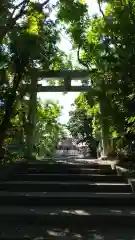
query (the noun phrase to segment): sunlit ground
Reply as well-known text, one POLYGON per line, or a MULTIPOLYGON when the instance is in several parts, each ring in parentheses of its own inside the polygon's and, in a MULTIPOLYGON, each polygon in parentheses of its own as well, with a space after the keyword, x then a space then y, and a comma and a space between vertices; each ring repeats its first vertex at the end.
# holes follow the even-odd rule
MULTIPOLYGON (((47 238, 48 236, 50 240, 51 239, 63 239, 63 240, 78 239, 97 240, 135 240, 135 230, 133 229, 121 229, 117 230, 113 228, 107 229, 106 228, 102 229, 84 229, 79 231, 76 229, 69 229, 68 227, 64 229, 58 228, 53 228, 49 227, 47 228, 44 226, 40 227, 36 226, 32 227, 29 227, 23 228, 23 233, 20 228, 16 228, 16 237, 21 235, 22 236, 32 240, 42 240, 47 238)), ((10 230, 8 227, 8 233, 11 234, 10 236, 12 236, 13 232, 11 228, 10 230)), ((1 236, 3 237, 5 236, 4 232, 1 236)))

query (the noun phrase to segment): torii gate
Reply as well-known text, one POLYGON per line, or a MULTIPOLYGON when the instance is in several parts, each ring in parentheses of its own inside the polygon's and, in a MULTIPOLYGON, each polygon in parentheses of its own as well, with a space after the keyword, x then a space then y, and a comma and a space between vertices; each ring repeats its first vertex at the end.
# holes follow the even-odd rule
POLYGON ((32 76, 34 76, 34 77, 31 82, 31 84, 27 85, 27 88, 30 95, 29 104, 29 122, 30 126, 27 138, 27 156, 31 157, 35 141, 34 142, 35 137, 36 117, 36 110, 37 96, 37 92, 87 92, 90 90, 91 86, 87 85, 88 86, 71 86, 71 81, 74 80, 89 80, 90 78, 90 71, 86 70, 60 70, 52 71, 54 70, 46 71, 42 71, 38 72, 35 68, 34 73, 32 69, 32 76), (38 79, 49 80, 53 79, 54 80, 64 80, 64 85, 60 86, 43 86, 42 84, 38 84, 38 79))

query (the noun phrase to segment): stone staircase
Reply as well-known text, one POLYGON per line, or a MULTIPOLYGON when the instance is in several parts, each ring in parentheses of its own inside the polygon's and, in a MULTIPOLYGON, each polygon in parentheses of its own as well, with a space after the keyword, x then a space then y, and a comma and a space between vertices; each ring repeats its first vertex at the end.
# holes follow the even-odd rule
POLYGON ((135 195, 132 190, 132 188, 127 179, 123 176, 118 176, 116 170, 112 170, 110 165, 100 164, 61 164, 57 163, 53 164, 47 164, 42 161, 38 162, 25 163, 19 168, 9 174, 6 180, 0 181, 0 239, 55 239, 64 239, 62 240, 71 239, 135 239, 135 195))

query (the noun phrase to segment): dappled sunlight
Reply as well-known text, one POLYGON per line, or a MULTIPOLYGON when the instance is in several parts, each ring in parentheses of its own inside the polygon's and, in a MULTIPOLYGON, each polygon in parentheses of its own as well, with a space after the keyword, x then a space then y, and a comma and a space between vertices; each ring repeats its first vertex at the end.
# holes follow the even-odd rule
POLYGON ((63 236, 63 237, 68 235, 70 232, 70 230, 68 229, 64 229, 62 232, 62 229, 53 229, 51 230, 47 230, 48 235, 51 236, 63 236))
POLYGON ((134 193, 130 193, 126 192, 128 193, 123 192, 119 193, 120 192, 106 192, 108 193, 104 192, 100 192, 102 193, 96 192, 92 193, 92 192, 89 194, 94 195, 99 195, 101 197, 105 197, 103 196, 114 198, 118 196, 120 197, 124 197, 122 196, 125 195, 123 196, 128 198, 131 197, 135 198, 134 193))
POLYGON ((53 207, 51 208, 48 207, 45 211, 44 207, 43 209, 41 208, 42 209, 37 208, 33 208, 29 209, 30 212, 34 212, 36 214, 42 214, 46 213, 48 215, 52 216, 64 214, 65 215, 70 215, 87 216, 91 215, 91 212, 84 210, 78 209, 74 209, 70 208, 72 209, 67 208, 69 209, 55 208, 57 209, 53 211, 53 207))
MULTIPOLYGON (((99 228, 95 229, 89 228, 81 228, 81 226, 78 230, 77 227, 73 228, 66 227, 64 228, 49 227, 45 226, 40 227, 35 225, 30 227, 24 225, 22 226, 17 225, 19 226, 15 229, 11 228, 9 228, 9 232, 12 237, 16 232, 16 236, 20 236, 25 237, 32 240, 44 240, 49 238, 50 239, 77 239, 96 240, 107 240, 111 239, 116 240, 135 240, 135 230, 131 228, 127 229, 119 229, 119 230, 112 227, 113 228, 103 228, 105 229, 99 228)), ((4 237, 4 232, 5 231, 1 232, 1 236, 4 237)), ((5 229, 2 230, 6 230, 6 227, 5 229)))
POLYGON ((85 215, 89 215, 91 214, 83 210, 62 210, 62 213, 68 214, 79 215, 83 216, 83 215, 87 216, 85 215))
POLYGON ((130 214, 135 215, 135 211, 131 211, 130 214))
POLYGON ((120 210, 116 209, 117 210, 109 210, 109 212, 114 213, 115 213, 118 214, 116 213, 120 214, 124 211, 120 210))
POLYGON ((99 215, 97 216, 102 216, 102 214, 106 215, 115 216, 115 215, 122 216, 131 216, 129 215, 135 216, 135 208, 134 210, 129 208, 117 207, 101 207, 103 208, 95 207, 83 209, 79 209, 67 208, 58 208, 54 209, 49 207, 47 209, 41 208, 37 207, 39 208, 32 207, 34 208, 30 208, 28 211, 32 213, 42 215, 46 214, 46 218, 48 216, 77 216, 75 217, 79 216, 81 217, 86 216, 91 217, 89 216, 94 216, 99 215))

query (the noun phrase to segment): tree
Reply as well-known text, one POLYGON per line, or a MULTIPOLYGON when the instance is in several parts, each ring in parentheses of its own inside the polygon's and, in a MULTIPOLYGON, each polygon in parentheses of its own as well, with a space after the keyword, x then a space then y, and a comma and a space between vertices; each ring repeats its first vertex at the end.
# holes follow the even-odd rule
POLYGON ((68 129, 73 137, 76 139, 78 139, 78 143, 84 143, 87 145, 92 156, 95 157, 97 156, 97 152, 96 152, 98 140, 97 142, 95 138, 94 139, 92 125, 93 125, 92 121, 93 121, 92 117, 89 113, 88 115, 87 106, 86 100, 84 94, 80 94, 75 100, 74 106, 75 108, 75 110, 71 111, 70 114, 70 118, 68 124, 68 129))
MULTIPOLYGON (((2 69, 1 73, 5 72, 8 77, 7 82, 9 82, 8 87, 5 98, 5 108, 3 118, 1 122, 0 129, 0 149, 2 148, 6 134, 7 130, 10 125, 10 120, 13 114, 20 84, 27 72, 29 67, 33 65, 34 61, 37 61, 40 57, 41 53, 41 44, 42 42, 39 36, 39 29, 41 32, 41 26, 40 22, 46 17, 41 13, 36 16, 37 10, 35 10, 35 5, 30 3, 27 9, 27 13, 25 22, 17 23, 16 21, 10 28, 14 27, 12 32, 7 32, 9 25, 5 26, 4 31, 5 29, 5 34, 3 37, 7 34, 5 38, 2 46, 3 48, 1 54, 1 64, 2 69), (32 9, 35 16, 32 16, 31 13, 32 9), (34 23, 35 29, 32 29, 34 23), (38 49, 36 52, 37 46, 40 50, 38 49), (4 69, 2 68, 4 64, 4 69)), ((1 151, 1 158, 3 155, 3 151, 1 151)), ((15 18, 17 22, 18 18, 15 18)), ((24 7, 24 2, 22 9, 24 7)), ((23 1, 26 2, 28 1, 23 1)), ((9 9, 10 11, 10 6, 9 9)))
POLYGON ((38 150, 39 151, 39 155, 51 155, 54 153, 54 149, 55 150, 61 135, 62 129, 62 127, 59 122, 58 124, 58 119, 60 116, 61 112, 61 108, 58 104, 54 103, 53 102, 48 100, 43 104, 42 105, 39 101, 38 103, 37 110, 37 115, 36 120, 37 118, 36 129, 36 137, 35 135, 36 141, 35 146, 38 150))
MULTIPOLYGON (((89 57, 88 46, 92 53, 91 61, 94 56, 94 63, 97 67, 99 72, 97 76, 99 77, 98 82, 101 82, 100 92, 104 93, 102 101, 104 97, 104 115, 105 113, 104 120, 108 115, 108 120, 109 125, 108 132, 111 132, 112 138, 114 137, 123 139, 127 134, 127 130, 130 129, 129 122, 130 117, 134 116, 134 110, 132 107, 134 104, 134 81, 133 77, 134 71, 134 54, 131 53, 134 52, 134 32, 133 28, 134 20, 134 8, 133 1, 110 1, 107 5, 105 13, 102 12, 101 8, 102 17, 92 20, 92 27, 90 32, 88 32, 88 38, 89 45, 87 44, 87 48, 85 48, 85 54, 89 57)), ((97 85, 96 76, 93 83, 97 85)), ((87 58, 88 60, 90 62, 90 58, 87 58)))
MULTIPOLYGON (((76 19, 74 25, 72 19, 68 21, 67 31, 71 37, 74 43, 74 47, 78 50, 78 60, 80 64, 89 69, 90 73, 92 91, 87 96, 87 100, 93 113, 93 120, 96 124, 96 128, 100 130, 105 152, 108 153, 110 139, 119 139, 114 143, 118 143, 120 138, 122 139, 134 129, 130 126, 134 126, 134 82, 134 56, 135 36, 134 31, 135 15, 134 2, 133 0, 123 1, 111 1, 107 2, 98 0, 101 16, 95 16, 92 18, 86 14, 81 19, 81 23, 76 19), (101 3, 106 2, 106 8, 104 13, 101 7, 101 3)), ((67 24, 67 18, 63 19, 67 24)))
MULTIPOLYGON (((48 101, 44 102, 43 104, 39 98, 37 105, 36 120, 36 130, 34 138, 35 138, 34 152, 33 153, 34 155, 42 157, 46 155, 51 155, 53 154, 55 150, 59 140, 63 134, 63 127, 58 121, 58 119, 61 113, 61 108, 58 104, 48 100, 48 101)), ((28 120, 28 106, 27 101, 25 101, 22 109, 22 105, 18 105, 18 110, 16 115, 12 120, 12 127, 9 129, 8 134, 8 138, 6 142, 7 147, 6 145, 8 151, 17 155, 24 156, 28 155, 27 154, 27 142, 28 120)))
MULTIPOLYGON (((23 0, 18 4, 14 1, 7 0, 0 3, 1 15, 0 38, 1 47, 0 58, 1 76, 2 82, 1 84, 4 89, 4 94, 2 94, 2 100, 4 103, 3 113, 1 116, 0 133, 0 154, 2 159, 4 152, 2 149, 3 144, 6 137, 7 131, 11 124, 11 119, 15 112, 16 108, 16 104, 19 98, 21 92, 21 97, 26 94, 27 89, 23 89, 24 83, 30 83, 32 78, 36 74, 32 69, 36 67, 39 71, 43 68, 48 69, 53 69, 55 64, 55 60, 57 59, 58 53, 57 41, 59 40, 59 32, 57 27, 57 23, 52 21, 49 17, 48 11, 50 12, 54 5, 51 5, 49 0, 44 1, 43 3, 39 3, 38 1, 34 2, 27 0, 23 0)), ((65 7, 70 5, 67 1, 61 1, 57 3, 65 7)), ((76 5, 74 0, 70 1, 71 6, 74 6, 74 9, 78 9, 78 2, 76 5)), ((82 14, 81 10, 78 14, 82 14)))

